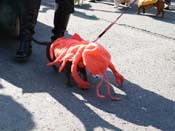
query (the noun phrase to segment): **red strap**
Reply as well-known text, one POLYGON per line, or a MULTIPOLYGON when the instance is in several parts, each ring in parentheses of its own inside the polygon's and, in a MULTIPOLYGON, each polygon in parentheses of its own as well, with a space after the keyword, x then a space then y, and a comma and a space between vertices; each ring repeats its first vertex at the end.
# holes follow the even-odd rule
MULTIPOLYGON (((96 42, 98 40, 110 29, 121 17, 128 9, 128 8, 123 12, 112 22, 111 23, 110 25, 105 28, 103 32, 99 35, 98 36, 93 42, 96 42)), ((134 0, 131 4, 131 5, 135 3, 137 0, 134 0)))

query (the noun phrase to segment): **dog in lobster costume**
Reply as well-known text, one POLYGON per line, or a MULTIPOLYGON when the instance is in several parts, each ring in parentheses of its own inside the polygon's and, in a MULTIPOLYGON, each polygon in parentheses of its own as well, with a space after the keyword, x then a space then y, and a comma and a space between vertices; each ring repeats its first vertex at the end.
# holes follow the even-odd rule
POLYGON ((74 34, 71 38, 67 38, 63 37, 59 38, 52 43, 50 47, 50 57, 52 61, 47 65, 49 66, 53 66, 58 64, 59 65, 58 72, 62 72, 67 62, 71 62, 71 73, 73 78, 80 88, 84 89, 88 89, 90 85, 88 81, 81 78, 78 72, 78 68, 84 68, 88 70, 92 75, 97 75, 100 77, 100 81, 96 88, 96 93, 99 98, 104 98, 104 96, 100 94, 99 90, 102 85, 103 81, 105 81, 106 82, 107 90, 109 97, 113 100, 120 100, 120 98, 115 98, 111 96, 110 87, 110 83, 108 77, 106 73, 107 68, 111 69, 114 76, 115 76, 115 80, 117 84, 122 85, 124 79, 122 75, 117 71, 111 61, 111 56, 107 50, 101 45, 98 43, 92 42, 85 40, 82 39, 78 34, 74 34))

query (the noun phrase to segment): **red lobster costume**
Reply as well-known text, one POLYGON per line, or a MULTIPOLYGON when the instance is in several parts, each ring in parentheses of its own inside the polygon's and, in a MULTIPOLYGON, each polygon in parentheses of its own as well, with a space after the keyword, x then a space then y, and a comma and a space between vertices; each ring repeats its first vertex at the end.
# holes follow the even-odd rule
POLYGON ((77 66, 86 68, 92 75, 99 75, 100 77, 100 81, 96 88, 96 93, 99 98, 104 98, 104 96, 100 94, 99 90, 105 78, 106 82, 108 96, 113 100, 120 100, 120 98, 115 98, 111 96, 110 89, 110 83, 108 77, 106 73, 107 68, 111 69, 114 76, 115 76, 115 80, 117 84, 122 85, 124 79, 122 75, 118 72, 117 71, 111 61, 111 56, 108 52, 103 46, 98 43, 95 43, 84 40, 77 34, 74 34, 71 38, 67 38, 63 37, 59 38, 52 43, 50 49, 50 57, 53 61, 48 64, 48 66, 52 66, 57 64, 61 65, 59 67, 59 72, 61 72, 66 64, 67 60, 72 62, 71 71, 73 77, 76 82, 80 87, 80 88, 85 89, 89 88, 90 83, 88 81, 84 81, 79 75, 77 71, 77 66))

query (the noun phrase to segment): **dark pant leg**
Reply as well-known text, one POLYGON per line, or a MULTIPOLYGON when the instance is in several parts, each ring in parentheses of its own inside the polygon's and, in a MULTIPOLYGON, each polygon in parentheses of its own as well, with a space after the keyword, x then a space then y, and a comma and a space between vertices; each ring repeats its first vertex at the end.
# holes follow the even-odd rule
POLYGON ((51 43, 47 46, 46 51, 46 55, 49 60, 50 60, 50 54, 49 52, 50 46, 54 40, 55 40, 60 37, 64 36, 64 33, 66 30, 70 15, 70 14, 74 12, 74 0, 55 0, 55 2, 57 5, 57 7, 55 11, 53 23, 54 23, 54 27, 52 31, 53 35, 51 38, 51 43))
POLYGON ((55 11, 54 20, 54 29, 52 31, 54 35, 53 35, 51 39, 53 40, 51 41, 53 41, 57 38, 65 35, 64 34, 64 33, 67 27, 68 22, 69 20, 70 14, 74 12, 74 1, 72 0, 55 0, 56 4, 58 5, 55 11))
POLYGON ((41 0, 19 0, 22 2, 19 5, 20 22, 20 39, 31 40, 32 38, 33 33, 34 35, 34 28, 36 24, 38 15, 39 8, 40 6, 41 0))
POLYGON ((18 9, 20 21, 20 43, 18 49, 16 53, 16 60, 21 62, 22 61, 26 61, 30 55, 32 51, 31 40, 32 40, 32 36, 34 33, 34 28, 36 24, 37 20, 38 13, 41 1, 42 0, 18 0, 18 9))

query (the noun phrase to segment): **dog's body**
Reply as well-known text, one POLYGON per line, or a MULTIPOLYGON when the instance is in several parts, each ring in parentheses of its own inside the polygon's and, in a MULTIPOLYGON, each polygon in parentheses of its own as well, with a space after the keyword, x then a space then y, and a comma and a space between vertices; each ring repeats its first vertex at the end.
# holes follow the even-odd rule
POLYGON ((157 16, 161 15, 159 16, 164 17, 164 11, 165 1, 163 0, 157 0, 157 2, 152 4, 144 5, 139 5, 138 3, 138 9, 137 13, 140 14, 140 12, 141 8, 144 14, 145 12, 146 9, 151 9, 149 8, 155 7, 157 10, 156 16, 157 16))
POLYGON ((130 0, 114 0, 114 8, 118 8, 119 6, 119 4, 121 4, 125 6, 130 7, 130 0))
POLYGON ((91 42, 88 40, 83 40, 76 32, 71 38, 61 37, 54 41, 51 45, 49 44, 47 48, 47 54, 49 55, 48 59, 52 62, 48 63, 48 66, 54 66, 59 65, 58 71, 60 72, 64 71, 66 73, 67 81, 67 85, 71 87, 71 75, 75 81, 80 88, 83 89, 88 89, 90 85, 90 84, 87 79, 87 75, 86 70, 87 69, 89 73, 87 74, 95 75, 99 75, 100 81, 96 87, 96 93, 99 98, 104 98, 104 96, 100 94, 99 90, 103 83, 104 82, 106 82, 107 92, 109 97, 113 100, 120 100, 120 98, 116 97, 112 97, 111 93, 110 92, 110 83, 106 70, 109 68, 112 72, 115 78, 115 80, 118 85, 122 85, 124 80, 123 76, 117 71, 111 61, 111 56, 107 50, 100 44, 99 43, 91 42))

